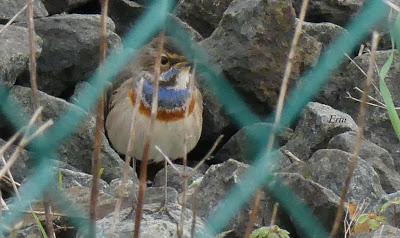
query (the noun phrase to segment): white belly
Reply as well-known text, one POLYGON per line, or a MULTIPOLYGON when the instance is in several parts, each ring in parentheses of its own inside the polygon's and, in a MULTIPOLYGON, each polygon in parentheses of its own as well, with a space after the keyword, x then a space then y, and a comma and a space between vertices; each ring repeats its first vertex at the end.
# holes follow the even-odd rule
MULTIPOLYGON (((192 113, 185 119, 173 121, 162 121, 156 120, 154 125, 153 142, 150 148, 149 163, 164 161, 164 157, 155 148, 156 145, 171 159, 183 158, 184 154, 185 121, 186 122, 188 139, 187 142, 187 152, 191 151, 196 145, 200 138, 202 127, 202 101, 200 96, 196 104, 192 113)), ((131 134, 129 134, 133 107, 127 96, 115 105, 108 115, 106 121, 106 129, 112 145, 119 153, 126 154, 128 141, 131 134)), ((129 154, 139 160, 142 159, 145 136, 150 118, 138 112, 135 118, 134 140, 133 151, 129 154)), ((196 93, 201 93, 196 90, 196 93)))

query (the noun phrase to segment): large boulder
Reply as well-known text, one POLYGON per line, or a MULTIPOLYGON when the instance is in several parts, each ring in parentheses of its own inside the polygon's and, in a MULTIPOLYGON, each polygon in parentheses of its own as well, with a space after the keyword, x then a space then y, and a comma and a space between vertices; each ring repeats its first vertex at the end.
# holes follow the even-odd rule
MULTIPOLYGON (((212 59, 220 66, 232 85, 246 96, 247 102, 251 104, 254 110, 261 113, 265 113, 275 106, 287 60, 287 56, 290 48, 296 23, 295 13, 289 0, 274 1, 264 0, 235 0, 229 5, 216 29, 210 37, 201 42, 202 46, 206 48, 212 59)), ((314 63, 319 56, 321 45, 318 41, 306 34, 302 34, 293 63, 292 79, 296 78, 305 70, 314 63)))
MULTIPOLYGON (((388 151, 369 141, 363 139, 362 142, 359 156, 370 164, 378 174, 380 179, 381 184, 385 192, 390 193, 400 190, 400 176, 398 172, 394 169, 394 162, 388 151)), ((357 141, 355 132, 351 131, 340 134, 332 138, 329 142, 327 147, 330 149, 337 149, 352 153, 354 149, 356 141, 357 141)))
MULTIPOLYGON (((160 204, 145 204, 143 208, 143 215, 141 225, 141 233, 140 237, 147 238, 163 237, 164 238, 173 238, 177 237, 177 229, 180 219, 182 208, 177 204, 170 204, 167 206, 168 212, 164 213, 160 212, 160 204)), ((132 209, 128 208, 121 211, 119 215, 119 221, 116 225, 115 233, 112 234, 112 237, 120 238, 131 237, 133 236, 134 226, 131 215, 132 209)), ((98 237, 105 237, 109 236, 110 229, 114 221, 112 212, 108 216, 96 222, 96 231, 98 237)), ((185 216, 185 220, 183 228, 183 238, 189 238, 191 233, 192 223, 192 211, 186 208, 185 216)), ((196 217, 195 232, 201 230, 204 226, 202 219, 200 217, 196 217)))
POLYGON ((326 105, 314 102, 310 102, 305 108, 297 125, 293 136, 284 147, 284 149, 288 150, 295 155, 301 160, 306 160, 310 157, 312 153, 321 148, 325 148, 329 140, 336 135, 347 131, 356 130, 357 126, 353 119, 347 114, 326 105))
MULTIPOLYGON (((9 20, 15 16, 17 12, 18 12, 27 4, 26 0, 4 0, 0 2, 0 22, 8 21, 9 20)), ((34 9, 33 7, 34 13, 34 17, 44 17, 48 15, 48 13, 42 1, 43 0, 37 0, 33 2, 34 9)), ((16 19, 16 21, 26 21, 27 19, 26 14, 26 10, 24 15, 24 13, 19 15, 16 19)))
MULTIPOLYGON (((100 22, 100 15, 90 15, 70 14, 68 15, 56 15, 49 17, 35 20, 35 28, 36 32, 43 40, 43 51, 38 60, 38 89, 54 96, 66 98, 72 94, 76 83, 83 81, 89 78, 99 64, 99 52, 100 36, 99 32, 100 22)), ((109 47, 115 47, 119 45, 120 41, 119 36, 114 33, 115 26, 111 19, 107 19, 107 36, 109 47)), ((19 82, 26 87, 29 83, 28 78, 22 77, 19 82)))
MULTIPOLYGON (((197 200, 193 203, 196 204, 197 214, 201 217, 206 218, 217 209, 222 199, 224 199, 233 186, 237 185, 241 181, 241 177, 249 166, 229 158, 229 160, 221 164, 213 165, 207 170, 204 176, 192 198, 189 198, 189 201, 197 200)), ((249 215, 248 216, 249 205, 242 209, 242 211, 234 216, 228 226, 228 229, 232 229, 237 236, 244 234, 245 228, 248 221, 249 215)), ((256 223, 261 223, 263 218, 259 217, 256 223)), ((262 207, 262 213, 264 212, 262 207)))
MULTIPOLYGON (((322 149, 315 152, 307 163, 303 164, 294 164, 287 168, 287 171, 300 173, 304 176, 321 185, 333 191, 333 192, 339 196, 344 185, 344 181, 347 175, 349 163, 352 157, 352 154, 336 149, 322 149)), ((365 200, 369 204, 371 209, 385 193, 380 183, 379 177, 371 165, 365 161, 359 158, 357 166, 353 174, 352 180, 347 193, 347 201, 351 201, 359 203, 365 200)))
MULTIPOLYGON (((353 59, 357 65, 350 63, 340 72, 333 76, 328 84, 324 88, 319 96, 318 101, 329 105, 348 114, 354 118, 358 115, 360 103, 351 98, 350 100, 348 93, 354 98, 361 99, 361 93, 356 88, 363 90, 365 81, 365 76, 358 67, 360 67, 365 73, 368 69, 370 54, 364 54, 353 59)), ((394 159, 396 170, 400 172, 400 151, 398 146, 399 140, 394 131, 385 108, 370 105, 367 109, 365 120, 365 138, 385 149, 389 151, 394 159)), ((393 63, 390 68, 387 76, 385 80, 388 87, 392 95, 393 100, 396 107, 400 106, 400 85, 398 82, 398 76, 400 73, 400 58, 398 52, 395 50, 394 55, 393 63)), ((376 64, 380 70, 392 52, 391 49, 387 51, 378 51, 376 54, 376 64)), ((369 95, 379 101, 383 102, 379 91, 375 87, 371 87, 369 95)), ((379 86, 379 76, 375 73, 373 79, 373 84, 379 86)))
POLYGON ((330 44, 334 42, 337 38, 343 34, 347 33, 347 30, 346 30, 340 26, 334 24, 329 22, 316 23, 308 22, 304 22, 303 29, 307 34, 313 37, 322 43, 323 49, 324 50, 326 50, 330 44))
MULTIPOLYGON (((339 203, 339 197, 329 189, 319 184, 296 173, 277 173, 276 178, 284 185, 291 190, 298 200, 306 205, 309 209, 309 210, 326 230, 328 230, 332 227, 339 203)), ((295 225, 296 223, 294 216, 287 213, 282 209, 278 209, 277 224, 291 232, 291 234, 297 233, 298 237, 304 237, 308 235, 303 234, 301 228, 295 225)), ((267 199, 271 202, 264 204, 269 208, 266 210, 272 211, 272 206, 282 194, 273 194, 269 192, 270 197, 267 199)), ((264 219, 268 225, 271 219, 271 213, 264 213, 264 219)), ((274 184, 269 185, 274 187, 274 184)), ((284 196, 287 196, 286 192, 284 196)))
MULTIPOLYGON (((86 173, 90 173, 93 147, 93 140, 95 129, 95 118, 89 115, 85 120, 80 123, 74 130, 73 134, 60 145, 57 151, 59 159, 86 173)), ((81 109, 65 101, 46 94, 40 91, 37 96, 39 104, 44 106, 42 117, 43 120, 53 119, 55 121, 64 113, 68 111, 77 111, 80 113, 84 113, 81 109)), ((113 151, 104 134, 101 136, 102 142, 102 147, 100 156, 102 167, 104 168, 103 179, 109 181, 120 176, 124 163, 115 151, 113 151)), ((26 114, 18 115, 22 117, 26 115, 30 116, 33 114, 32 107, 32 89, 19 86, 13 86, 10 91, 10 97, 18 103, 26 114)), ((133 169, 129 171, 131 177, 133 177, 133 169)))
MULTIPOLYGON (((28 35, 28 30, 29 29, 12 25, 5 30, 0 35, 0 84, 8 86, 12 86, 16 81, 18 76, 28 69, 28 65, 30 53, 28 35)), ((43 41, 40 37, 36 36, 35 38, 37 46, 36 51, 36 56, 38 57, 42 50, 42 45, 43 41)), ((5 25, 0 25, 0 31, 4 26, 5 25)), ((12 1, 5 1, 8 2, 14 2, 12 1)))
POLYGON ((198 31, 205 37, 209 36, 218 25, 225 11, 228 7, 232 0, 185 0, 180 3, 177 8, 176 13, 178 17, 182 19, 193 27, 198 31))

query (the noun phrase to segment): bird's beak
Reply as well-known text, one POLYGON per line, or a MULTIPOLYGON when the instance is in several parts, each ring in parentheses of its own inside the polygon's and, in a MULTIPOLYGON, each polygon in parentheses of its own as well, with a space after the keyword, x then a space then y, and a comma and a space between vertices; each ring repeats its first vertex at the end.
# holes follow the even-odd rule
POLYGON ((180 62, 176 64, 168 70, 164 72, 160 75, 160 81, 165 82, 169 82, 176 79, 181 73, 186 73, 190 72, 191 68, 191 65, 187 62, 180 62))

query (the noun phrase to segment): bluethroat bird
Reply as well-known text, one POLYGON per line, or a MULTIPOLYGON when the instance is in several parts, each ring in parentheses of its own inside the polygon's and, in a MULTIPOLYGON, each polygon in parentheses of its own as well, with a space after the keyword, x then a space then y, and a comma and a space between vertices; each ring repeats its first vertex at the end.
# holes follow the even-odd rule
MULTIPOLYGON (((191 91, 189 85, 190 77, 193 77, 191 65, 187 61, 177 50, 170 39, 166 37, 161 57, 160 68, 158 110, 154 126, 153 143, 149 152, 149 163, 164 161, 164 156, 154 147, 157 146, 171 159, 183 158, 184 154, 184 138, 187 134, 187 152, 191 151, 196 145, 199 140, 202 129, 202 113, 203 109, 202 96, 196 84, 191 91)), ((155 61, 159 53, 157 37, 141 51, 138 58, 127 70, 129 78, 123 82, 113 93, 110 99, 110 110, 106 120, 106 128, 109 139, 114 148, 121 154, 126 154, 128 141, 130 136, 130 128, 134 106, 138 90, 139 81, 143 78, 143 86, 142 95, 139 99, 139 108, 135 116, 134 139, 133 149, 129 155, 141 161, 147 131, 150 119, 152 99, 155 61)))

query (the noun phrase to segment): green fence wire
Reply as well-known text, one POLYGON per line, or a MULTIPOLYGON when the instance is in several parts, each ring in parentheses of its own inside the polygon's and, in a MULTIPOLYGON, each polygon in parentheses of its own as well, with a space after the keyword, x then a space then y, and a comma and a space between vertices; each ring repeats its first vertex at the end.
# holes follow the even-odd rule
MULTIPOLYGON (((196 63, 197 71, 231 118, 241 127, 261 121, 249 108, 228 82, 217 71, 200 47, 192 41, 185 31, 168 17, 169 13, 173 7, 173 0, 155 1, 127 35, 123 42, 123 48, 112 52, 103 65, 89 80, 93 87, 87 87, 78 95, 77 106, 89 111, 94 105, 104 89, 108 86, 125 65, 135 58, 140 48, 162 29, 166 30, 168 35, 172 36, 188 59, 196 63)), ((253 164, 244 175, 240 183, 233 188, 214 213, 210 215, 203 231, 196 236, 203 238, 214 237, 226 227, 231 219, 251 198, 256 190, 264 186, 271 195, 279 201, 301 231, 304 237, 328 237, 327 233, 322 226, 303 202, 298 199, 294 193, 274 176, 271 170, 273 164, 279 158, 275 151, 268 153, 265 148, 259 148, 259 152, 255 159, 253 164)), ((341 36, 321 57, 317 65, 300 79, 299 87, 291 93, 286 104, 280 124, 274 133, 278 133, 280 128, 288 127, 298 116, 306 105, 327 81, 330 75, 343 61, 344 53, 349 53, 370 32, 372 27, 385 17, 388 10, 382 0, 369 0, 362 11, 347 28, 349 33, 341 36)), ((29 148, 36 163, 32 174, 21 188, 21 200, 14 199, 9 206, 10 210, 0 215, 0 234, 5 235, 10 227, 18 221, 33 202, 39 200, 51 183, 55 183, 56 179, 52 170, 52 160, 57 159, 56 152, 58 146, 66 140, 76 130, 80 123, 87 115, 77 110, 70 110, 63 115, 48 132, 33 142, 29 148)), ((29 117, 23 113, 21 108, 9 96, 7 89, 0 84, 0 99, 3 103, 0 106, 1 111, 17 129, 22 127, 26 124, 29 117)), ((89 223, 76 205, 68 201, 63 194, 57 194, 57 207, 70 217, 73 224, 78 227, 83 236, 87 235, 89 223)))

